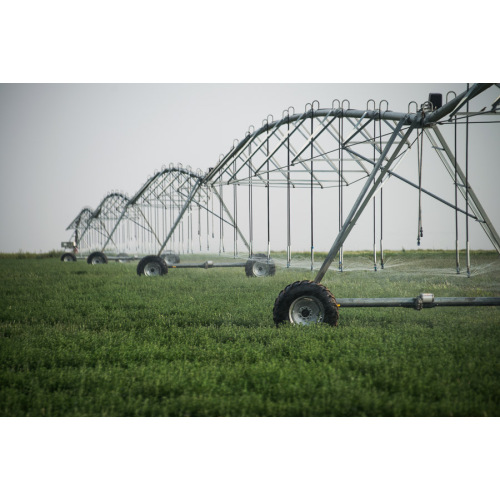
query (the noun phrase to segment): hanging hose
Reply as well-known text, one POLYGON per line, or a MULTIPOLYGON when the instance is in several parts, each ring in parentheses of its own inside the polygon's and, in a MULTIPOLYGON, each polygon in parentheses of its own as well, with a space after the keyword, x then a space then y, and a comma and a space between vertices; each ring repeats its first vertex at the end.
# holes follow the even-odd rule
POLYGON ((201 208, 199 204, 198 207, 198 232, 199 248, 200 253, 202 250, 201 228, 201 208))
MULTIPOLYGON (((233 248, 234 258, 238 257, 238 250, 237 246, 238 242, 237 222, 238 218, 237 203, 237 187, 236 182, 233 186, 233 197, 234 219, 234 223, 233 240, 234 246, 233 248)), ((233 163, 233 175, 236 176, 236 160, 233 163)))
POLYGON ((222 179, 219 184, 219 255, 221 255, 222 251, 222 230, 223 232, 222 223, 222 198, 221 200, 222 192, 222 179))
MULTIPOLYGON (((211 218, 212 226, 212 230, 211 235, 212 233, 212 238, 213 240, 215 236, 214 233, 214 200, 213 202, 214 198, 212 195, 211 202, 211 212, 212 216, 211 218)), ((215 185, 214 188, 215 190, 215 185)))
MULTIPOLYGON (((251 163, 251 159, 248 163, 249 165, 249 237, 250 257, 254 256, 253 255, 253 185, 252 180, 253 172, 251 163)), ((249 156, 251 157, 252 152, 251 149, 251 143, 249 146, 249 156)))
POLYGON ((455 114, 454 121, 454 176, 455 198, 455 224, 456 246, 456 270, 457 274, 460 274, 459 253, 459 238, 458 215, 458 184, 457 161, 457 118, 455 114))
MULTIPOLYGON (((384 269, 383 241, 383 187, 380 190, 380 257, 381 269, 384 269)), ((382 150, 382 121, 379 113, 379 146, 381 152, 382 150)), ((380 108, 379 111, 380 114, 380 108)))
MULTIPOLYGON (((193 225, 194 227, 193 220, 193 208, 191 203, 190 205, 190 215, 189 213, 190 221, 190 237, 191 253, 194 253, 194 248, 193 229, 193 225)), ((190 183, 190 193, 191 191, 191 181, 190 183)))
MULTIPOLYGON (((342 111, 339 129, 339 136, 340 134, 339 143, 339 234, 341 230, 343 225, 343 122, 344 118, 343 113, 343 107, 342 111)), ((339 251, 339 269, 342 273, 343 269, 343 244, 339 251)))
POLYGON ((210 212, 209 208, 210 196, 210 192, 207 188, 207 199, 206 203, 207 205, 206 216, 206 220, 207 232, 206 230, 207 236, 207 252, 209 252, 210 248, 209 241, 210 243, 210 229, 209 220, 210 220, 209 216, 210 212))
MULTIPOLYGON (((377 272, 377 262, 376 239, 376 195, 373 198, 373 259, 374 271, 377 272)), ((376 123, 374 119, 373 126, 373 158, 374 166, 376 163, 376 123)), ((374 183, 375 185, 375 178, 374 183)), ((375 107, 375 102, 374 105, 375 107)))
POLYGON ((310 215, 311 219, 310 223, 311 237, 311 256, 310 254, 311 262, 311 271, 315 270, 314 269, 314 193, 313 177, 314 173, 314 165, 313 158, 314 154, 313 147, 313 136, 314 128, 313 130, 314 120, 314 115, 313 104, 311 104, 311 167, 310 190, 310 215))
MULTIPOLYGON (((466 256, 467 276, 470 277, 471 276, 470 263, 470 255, 469 232, 469 100, 467 100, 466 109, 466 139, 465 143, 466 149, 466 180, 465 184, 466 198, 466 256)), ((469 89, 469 84, 467 84, 467 92, 469 89)))
MULTIPOLYGON (((269 164, 269 159, 267 159, 267 259, 270 259, 271 244, 270 227, 270 175, 269 164)), ((266 146, 266 157, 269 158, 269 129, 267 129, 266 146)), ((269 119, 269 114, 267 119, 266 117, 267 126, 269 124, 268 117, 269 119)))
POLYGON ((291 264, 291 221, 290 206, 291 204, 290 195, 290 134, 289 132, 290 128, 289 111, 290 107, 287 111, 288 116, 287 129, 287 268, 289 268, 291 264))
POLYGON ((222 249, 222 253, 225 253, 224 240, 224 235, 223 214, 223 186, 222 181, 221 179, 220 186, 220 193, 219 191, 220 197, 220 248, 222 249))
POLYGON ((417 245, 420 246, 420 240, 423 236, 422 219, 422 167, 423 145, 423 131, 420 134, 420 142, 417 138, 418 167, 418 222, 417 241, 417 245))

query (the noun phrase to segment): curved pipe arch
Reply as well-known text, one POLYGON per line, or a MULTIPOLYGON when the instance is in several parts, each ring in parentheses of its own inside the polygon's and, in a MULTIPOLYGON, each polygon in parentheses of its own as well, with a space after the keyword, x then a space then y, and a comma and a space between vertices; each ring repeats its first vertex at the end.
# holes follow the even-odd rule
POLYGON ((92 216, 93 210, 89 207, 84 207, 80 212, 67 227, 66 230, 77 229, 79 229, 82 224, 87 223, 88 223, 88 221, 92 216))
MULTIPOLYGON (((262 144, 268 138, 275 135, 281 127, 294 125, 292 135, 305 120, 314 118, 328 120, 333 117, 350 119, 366 123, 373 121, 383 121, 387 123, 402 123, 402 127, 420 128, 427 127, 451 113, 456 113, 465 103, 485 90, 493 84, 474 84, 468 91, 464 91, 437 110, 426 115, 420 111, 413 113, 396 112, 388 110, 362 110, 338 108, 326 108, 314 109, 312 105, 306 106, 306 110, 302 113, 284 113, 281 119, 270 122, 264 121, 261 127, 245 135, 239 142, 232 147, 214 167, 209 169, 203 180, 207 184, 213 185, 220 182, 225 171, 236 159, 240 158, 246 147, 253 143, 262 144), (266 138, 260 140, 264 134, 266 138)), ((365 175, 369 173, 365 166, 365 175)), ((251 148, 254 155, 256 148, 251 148)), ((393 124, 390 129, 395 129, 393 124)), ((230 184, 230 179, 225 183, 230 184)))
POLYGON ((202 179, 201 175, 193 172, 187 168, 183 167, 176 167, 171 164, 169 166, 159 171, 149 178, 147 180, 128 202, 129 206, 135 204, 140 197, 158 180, 163 177, 167 176, 173 173, 183 174, 187 177, 196 180, 202 179))
POLYGON ((101 213, 107 208, 115 207, 117 203, 116 204, 115 200, 120 204, 126 205, 129 201, 128 197, 123 194, 119 192, 113 192, 106 195, 92 214, 92 218, 94 219, 100 216, 101 213))

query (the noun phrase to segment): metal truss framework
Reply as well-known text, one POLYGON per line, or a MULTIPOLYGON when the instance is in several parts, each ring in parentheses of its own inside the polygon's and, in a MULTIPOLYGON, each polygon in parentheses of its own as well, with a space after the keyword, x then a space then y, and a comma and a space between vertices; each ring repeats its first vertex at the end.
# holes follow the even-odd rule
POLYGON ((87 249, 90 243, 88 240, 88 234, 86 238, 81 238, 82 232, 83 234, 89 224, 93 212, 91 208, 86 207, 80 211, 80 212, 75 218, 68 226, 65 230, 73 230, 70 243, 74 246, 72 247, 87 249))
MULTIPOLYGON (((209 219, 215 218, 221 223, 219 253, 224 250, 224 224, 233 228, 234 256, 238 254, 237 243, 239 237, 253 255, 252 189, 263 186, 267 192, 268 235, 267 252, 270 256, 269 208, 271 187, 286 189, 287 209, 287 264, 291 261, 290 191, 300 187, 310 191, 311 235, 311 270, 314 264, 314 236, 313 231, 314 191, 319 188, 338 191, 339 233, 315 280, 320 282, 335 257, 339 254, 339 266, 342 266, 342 247, 350 232, 369 203, 389 179, 398 179, 475 220, 479 223, 496 249, 500 254, 500 238, 453 153, 439 130, 440 119, 455 119, 473 98, 486 90, 491 84, 476 84, 435 110, 429 102, 413 112, 395 112, 369 101, 366 110, 351 109, 348 101, 334 101, 331 108, 319 108, 317 101, 307 106, 302 114, 289 108, 278 121, 269 116, 258 130, 251 129, 243 139, 235 144, 206 175, 172 164, 149 179, 133 197, 117 204, 117 210, 109 206, 96 210, 88 221, 87 228, 104 235, 100 251, 113 247, 117 251, 160 254, 169 245, 181 252, 193 252, 197 235, 197 247, 202 250, 202 231, 206 226, 207 247, 209 251, 209 219), (413 145, 419 146, 425 135, 453 180, 458 192, 466 201, 465 210, 401 176, 395 171, 413 145), (242 185, 247 192, 249 216, 248 242, 238 227, 238 193, 242 185), (344 217, 343 190, 352 185, 360 186, 358 198, 344 217), (103 220, 114 220, 108 229, 103 228, 103 220), (200 215, 205 211, 206 225, 200 215)), ((497 115, 498 98, 487 113, 497 115)), ((383 246, 381 237, 380 248, 383 267, 383 246)), ((376 267, 376 249, 374 240, 374 258, 376 267)))
POLYGON ((113 192, 106 195, 95 210, 83 209, 80 213, 66 229, 74 229, 73 237, 76 245, 80 251, 86 253, 101 247, 104 241, 108 239, 121 213, 128 202, 128 199, 123 193, 113 192))
MULTIPOLYGON (((130 250, 158 255, 144 257, 138 265, 138 274, 161 275, 167 272, 166 258, 161 256, 167 245, 175 245, 184 252, 184 237, 187 233, 187 252, 194 252, 194 211, 198 211, 198 246, 202 250, 201 210, 206 212, 207 251, 210 231, 209 219, 217 218, 220 224, 219 254, 224 250, 224 225, 232 226, 236 258, 238 236, 249 249, 250 259, 244 266, 272 266, 270 255, 270 189, 275 186, 286 190, 287 265, 291 260, 291 189, 304 188, 310 191, 311 272, 314 268, 314 193, 316 189, 338 190, 339 231, 314 280, 297 281, 281 291, 274 304, 273 318, 276 325, 287 322, 303 325, 321 322, 337 326, 339 307, 412 307, 418 310, 438 306, 500 305, 500 298, 438 298, 427 292, 415 298, 336 299, 321 282, 336 256, 342 271, 342 246, 372 200, 375 214, 375 196, 390 179, 397 179, 419 190, 419 239, 421 231, 421 197, 423 193, 454 209, 456 222, 458 212, 465 214, 466 228, 467 272, 470 277, 469 237, 468 224, 471 219, 479 223, 499 254, 500 238, 469 182, 468 167, 468 121, 470 116, 498 116, 499 97, 494 100, 489 110, 469 113, 469 102, 492 84, 474 84, 442 106, 427 102, 413 112, 395 112, 369 101, 366 111, 351 109, 347 101, 333 103, 331 108, 320 108, 316 101, 306 107, 302 114, 287 109, 279 120, 266 119, 258 130, 251 129, 244 138, 233 146, 206 175, 171 165, 151 177, 131 199, 117 193, 109 194, 94 212, 83 210, 67 228, 74 230, 75 240, 86 241, 91 250, 98 241, 101 252, 111 246, 116 251, 130 250), (451 178, 455 188, 455 202, 450 202, 423 188, 421 175, 424 138, 428 139, 451 178), (253 259, 253 187, 264 187, 267 195, 267 264, 263 255, 253 259), (417 185, 395 171, 414 144, 417 148, 419 179, 417 185), (459 115, 465 116, 467 129, 465 172, 459 164, 456 151, 456 124, 459 115), (238 226, 238 190, 242 185, 248 194, 248 243, 238 226), (445 118, 455 123, 455 152, 449 147, 439 129, 445 118), (359 187, 356 199, 344 217, 343 189, 355 185, 359 187), (465 210, 458 207, 458 195, 465 199, 465 210), (218 214, 213 205, 214 199, 219 205, 218 214)), ((177 267, 217 267, 208 260, 204 265, 185 264, 177 267)), ((374 263, 377 270, 377 257, 374 220, 374 263)), ((459 267, 458 228, 457 224, 457 271, 459 267)), ((380 253, 383 269, 383 247, 381 234, 380 253)), ((223 263, 220 267, 237 267, 223 263)))
MULTIPOLYGON (((492 84, 475 84, 436 110, 430 101, 414 112, 403 113, 375 108, 375 103, 369 100, 366 111, 350 109, 347 101, 332 103, 332 108, 320 109, 317 102, 308 105, 302 114, 287 110, 279 120, 266 119, 258 130, 252 130, 228 152, 206 176, 203 182, 222 192, 223 186, 249 186, 249 210, 252 210, 251 189, 259 184, 267 189, 267 200, 269 213, 269 189, 275 186, 287 189, 287 263, 291 258, 290 189, 303 187, 310 190, 311 236, 311 271, 314 263, 314 237, 313 230, 314 188, 335 188, 339 189, 339 234, 314 281, 320 282, 351 231, 368 204, 391 177, 398 178, 443 203, 453 207, 478 221, 497 251, 500 253, 500 238, 457 161, 439 130, 439 121, 447 117, 451 120, 475 97, 489 88, 492 84), (395 173, 397 167, 414 144, 421 144, 425 133, 452 178, 458 178, 460 184, 455 180, 458 191, 466 201, 466 211, 459 209, 456 202, 452 204, 395 173), (343 189, 358 182, 362 184, 358 197, 347 216, 343 215, 343 189)), ((498 97, 484 115, 497 115, 498 97)), ((252 222, 250 221, 250 250, 252 251, 252 222)), ((233 210, 237 207, 235 193, 233 210)), ((268 256, 270 251, 270 242, 268 237, 268 256)), ((375 263, 376 252, 374 241, 375 263)))
POLYGON ((201 171, 195 172, 179 164, 175 166, 171 164, 149 178, 133 197, 129 198, 117 193, 108 194, 95 211, 83 211, 67 228, 75 230, 76 238, 84 252, 98 251, 102 252, 142 254, 156 253, 160 255, 165 249, 168 243, 180 253, 192 253, 196 244, 202 251, 202 235, 205 231, 208 251, 209 245, 210 221, 213 233, 214 219, 219 220, 220 224, 228 224, 236 230, 245 243, 245 238, 235 226, 234 221, 223 201, 218 199, 218 193, 202 182, 201 171), (214 207, 214 199, 218 200, 219 208, 214 207))

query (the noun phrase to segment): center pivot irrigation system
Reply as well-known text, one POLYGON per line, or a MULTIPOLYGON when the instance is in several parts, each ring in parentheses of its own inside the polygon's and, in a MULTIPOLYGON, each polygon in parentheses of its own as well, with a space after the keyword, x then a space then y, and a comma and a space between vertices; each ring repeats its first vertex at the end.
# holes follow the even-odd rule
MULTIPOLYGON (((205 175, 172 165, 156 174, 131 198, 115 193, 108 195, 94 212, 85 208, 67 228, 74 231, 71 246, 85 247, 89 252, 87 260, 91 264, 108 262, 104 251, 112 246, 118 260, 133 259, 124 252, 149 253, 138 264, 137 273, 153 276, 166 274, 168 267, 223 267, 244 266, 248 276, 268 276, 275 273, 275 265, 271 258, 271 219, 279 219, 286 231, 286 266, 290 268, 292 260, 292 228, 310 234, 310 270, 314 270, 315 213, 321 193, 325 193, 330 224, 338 214, 338 233, 314 280, 297 281, 282 290, 275 301, 273 315, 276 325, 286 322, 304 325, 321 322, 337 326, 339 307, 411 307, 417 309, 444 306, 500 305, 500 298, 440 298, 424 293, 415 298, 357 299, 336 299, 321 282, 334 260, 338 257, 339 271, 343 270, 343 245, 362 214, 369 205, 373 205, 373 243, 374 269, 377 270, 377 247, 375 237, 376 195, 380 201, 380 267, 384 269, 383 228, 383 186, 394 178, 419 190, 418 244, 423 234, 421 216, 422 193, 455 210, 456 228, 456 266, 459 273, 458 213, 465 215, 466 229, 466 269, 470 277, 469 220, 477 221, 499 254, 500 238, 469 182, 468 141, 470 119, 480 116, 484 121, 498 116, 499 96, 490 106, 474 113, 469 110, 469 104, 476 96, 495 86, 491 84, 473 84, 457 96, 449 92, 443 105, 442 94, 432 94, 420 108, 411 102, 407 113, 390 111, 386 100, 379 104, 369 100, 365 110, 351 109, 348 101, 333 101, 331 108, 321 108, 316 100, 300 113, 289 107, 278 120, 269 115, 258 130, 252 128, 241 141, 235 141, 232 148, 205 175), (210 238, 218 228, 219 254, 224 252, 224 227, 232 231, 234 259, 238 257, 238 244, 241 239, 250 256, 246 263, 219 264, 208 261, 203 264, 179 264, 176 250, 183 254, 185 237, 188 253, 192 253, 195 242, 201 252, 204 227, 208 251, 210 238), (422 187, 422 173, 424 138, 428 140, 450 176, 455 192, 455 202, 450 202, 422 187), (412 147, 417 150, 418 183, 412 182, 395 171, 412 147), (457 160, 457 128, 465 126, 465 169, 457 160), (358 185, 359 191, 350 208, 345 206, 344 188, 358 185), (439 129, 445 124, 454 126, 454 144, 450 147, 439 129), (254 254, 257 238, 266 245, 266 253, 254 254), (255 207, 254 196, 258 188, 265 190, 255 207), (465 199, 465 208, 459 208, 458 198, 465 199), (279 198, 284 200, 278 209, 275 201, 279 198), (175 249, 164 254, 167 245, 175 249), (300 215, 293 212, 300 204, 300 215), (296 194, 301 189, 300 203, 296 194), (242 234, 244 225, 248 239, 242 234)), ((75 252, 66 252, 61 260, 76 260, 75 252)))
MULTIPOLYGON (((248 249, 248 244, 216 189, 204 183, 201 171, 195 173, 179 164, 175 166, 171 164, 148 179, 133 197, 129 198, 120 193, 107 194, 94 212, 85 207, 66 229, 73 231, 72 241, 61 243, 67 250, 60 259, 65 262, 77 260, 79 254, 90 264, 106 264, 110 260, 125 262, 139 259, 137 270, 138 275, 157 276, 166 274, 169 268, 183 268, 244 267, 247 275, 259 277, 275 274, 275 263, 262 254, 251 255, 247 261, 224 263, 209 261, 199 264, 180 264, 180 253, 193 253, 195 245, 202 251, 202 229, 206 219, 207 251, 210 251, 210 231, 214 239, 215 219, 219 222, 219 232, 223 235, 223 226, 230 226, 248 249), (167 244, 178 250, 166 249, 167 244)), ((224 249, 220 245, 219 254, 224 249)), ((238 250, 235 245, 235 258, 238 250)))

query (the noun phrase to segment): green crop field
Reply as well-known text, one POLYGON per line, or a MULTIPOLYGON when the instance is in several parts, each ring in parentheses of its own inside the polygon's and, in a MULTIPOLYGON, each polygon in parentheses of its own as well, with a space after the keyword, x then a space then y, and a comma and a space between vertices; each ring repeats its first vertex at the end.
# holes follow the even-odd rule
MULTIPOLYGON (((437 308, 420 311, 409 309, 341 309, 338 328, 325 325, 275 327, 272 318, 273 301, 284 287, 294 281, 313 278, 304 255, 304 269, 278 267, 275 277, 246 279, 243 269, 171 269, 165 277, 150 278, 136 276, 136 263, 89 266, 83 261, 63 263, 56 258, 37 259, 23 254, 0 258, 0 416, 500 416, 500 307, 437 308)), ((472 254, 472 278, 455 274, 453 252, 387 252, 385 271, 372 272, 368 253, 346 254, 346 272, 329 271, 323 283, 338 297, 414 297, 425 291, 440 296, 500 296, 500 261, 493 251, 472 254)), ((191 256, 189 260, 201 262, 206 256, 191 256)))

